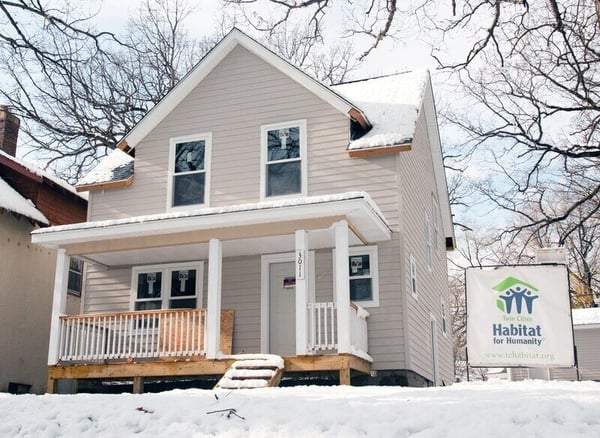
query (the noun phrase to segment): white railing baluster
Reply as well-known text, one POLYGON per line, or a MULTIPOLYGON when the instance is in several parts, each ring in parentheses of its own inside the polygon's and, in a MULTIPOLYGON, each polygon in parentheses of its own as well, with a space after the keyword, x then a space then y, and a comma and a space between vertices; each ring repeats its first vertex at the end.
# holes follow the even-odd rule
MULTIPOLYGON (((164 356, 189 356, 205 354, 204 335, 206 328, 206 316, 205 309, 187 309, 181 310, 126 312, 111 314, 95 314, 61 317, 59 329, 59 360, 64 361, 101 361, 109 359, 150 358, 164 356)), ((311 322, 310 333, 310 343, 315 348, 319 348, 319 332, 327 329, 317 328, 318 314, 323 310, 318 306, 310 306, 309 317, 311 322)))

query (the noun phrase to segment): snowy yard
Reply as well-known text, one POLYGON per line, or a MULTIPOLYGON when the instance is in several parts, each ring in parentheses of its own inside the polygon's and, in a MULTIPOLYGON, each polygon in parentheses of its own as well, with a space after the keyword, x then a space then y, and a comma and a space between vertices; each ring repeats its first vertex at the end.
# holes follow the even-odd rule
POLYGON ((156 394, 132 395, 16 395, 0 394, 0 437, 118 437, 139 436, 200 437, 204 436, 253 437, 289 436, 298 437, 330 436, 349 437, 367 436, 372 437, 510 437, 600 437, 600 383, 527 381, 520 383, 469 383, 440 388, 362 387, 302 387, 229 391, 178 390, 156 394), (230 408, 237 410, 228 417, 227 412, 209 413, 230 408))

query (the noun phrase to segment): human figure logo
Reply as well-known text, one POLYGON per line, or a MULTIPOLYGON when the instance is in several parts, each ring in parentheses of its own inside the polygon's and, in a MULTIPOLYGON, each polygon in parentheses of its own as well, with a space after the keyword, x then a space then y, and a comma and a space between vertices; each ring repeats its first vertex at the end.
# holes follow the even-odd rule
POLYGON ((496 301, 496 305, 499 310, 506 314, 516 314, 520 315, 525 313, 529 315, 533 314, 533 309, 534 301, 540 297, 534 294, 539 290, 528 283, 512 277, 508 277, 492 289, 500 293, 496 301))

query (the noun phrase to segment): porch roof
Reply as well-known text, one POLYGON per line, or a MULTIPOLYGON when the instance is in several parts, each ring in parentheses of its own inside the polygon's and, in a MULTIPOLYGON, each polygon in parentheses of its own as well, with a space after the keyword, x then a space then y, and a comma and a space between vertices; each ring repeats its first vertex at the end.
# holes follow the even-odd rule
MULTIPOLYGON (((127 253, 139 261, 141 253, 160 248, 160 253, 156 252, 156 257, 168 258, 168 247, 180 255, 195 246, 189 257, 202 257, 204 252, 199 253, 198 244, 206 243, 212 238, 237 242, 224 247, 225 255, 240 255, 293 249, 293 234, 296 229, 312 230, 316 232, 326 230, 335 222, 342 219, 347 220, 352 231, 351 244, 368 243, 391 239, 391 230, 381 211, 366 192, 349 192, 335 195, 316 196, 221 207, 206 208, 184 212, 176 212, 50 227, 32 232, 32 243, 53 249, 64 248, 70 255, 81 255, 94 254, 94 260, 107 264, 125 263, 127 253), (291 239, 281 240, 285 234, 291 239), (121 257, 113 255, 121 252, 121 257)), ((311 242, 314 248, 333 246, 331 240, 320 234, 311 242)), ((146 255, 144 262, 154 262, 153 258, 146 255)))

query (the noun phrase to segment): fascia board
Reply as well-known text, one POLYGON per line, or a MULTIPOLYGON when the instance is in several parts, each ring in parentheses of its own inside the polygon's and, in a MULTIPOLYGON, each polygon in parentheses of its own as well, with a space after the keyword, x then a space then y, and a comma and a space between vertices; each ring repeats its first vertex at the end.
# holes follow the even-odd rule
POLYGON ((431 77, 429 75, 425 94, 423 100, 423 104, 427 127, 434 172, 439 199, 439 204, 443 227, 444 237, 451 237, 454 243, 456 241, 452 219, 452 215, 449 202, 447 181, 443 164, 441 143, 439 130, 431 81, 431 77), (426 104, 426 100, 432 103, 430 105, 426 104))
POLYGON ((62 245, 97 240, 145 236, 160 233, 167 234, 172 233, 225 227, 250 226, 255 224, 282 221, 308 219, 316 217, 327 217, 339 215, 360 219, 359 225, 370 227, 368 235, 373 236, 372 240, 389 240, 391 232, 383 219, 364 198, 329 202, 312 205, 293 206, 254 210, 248 210, 201 216, 180 217, 144 222, 135 222, 105 226, 32 234, 32 243, 38 244, 52 248, 57 248, 62 245), (373 223, 377 224, 374 228, 373 223))

